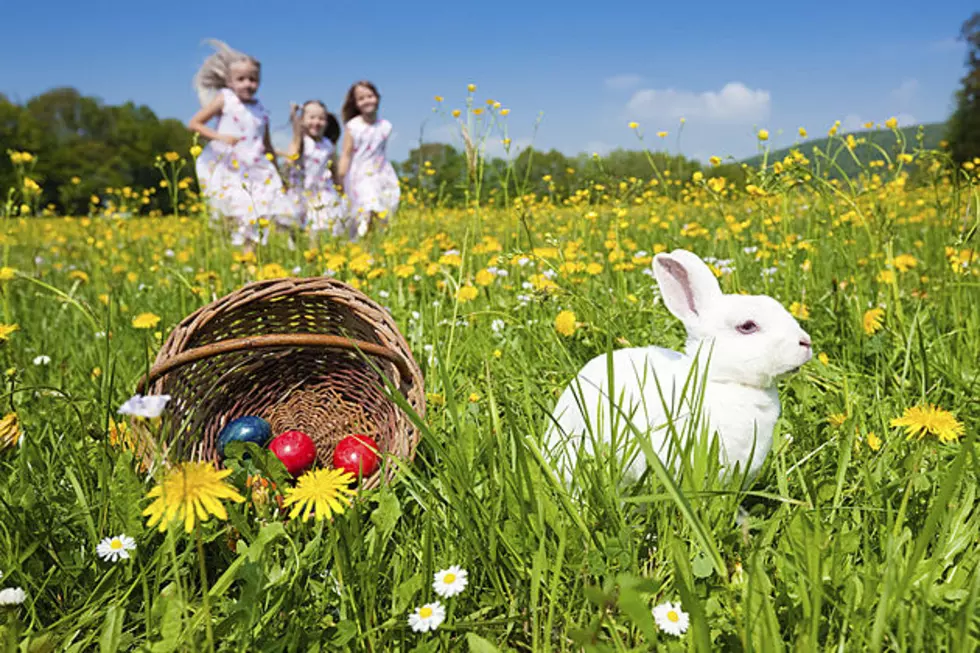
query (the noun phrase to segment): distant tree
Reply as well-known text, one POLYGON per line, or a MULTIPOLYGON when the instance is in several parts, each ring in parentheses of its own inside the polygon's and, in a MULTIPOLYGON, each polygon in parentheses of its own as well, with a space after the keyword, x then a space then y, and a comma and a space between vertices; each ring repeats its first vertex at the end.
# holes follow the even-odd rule
POLYGON ((406 179, 409 187, 417 189, 423 202, 428 203, 431 197, 438 202, 454 203, 464 197, 467 180, 467 166, 464 154, 452 146, 444 143, 423 143, 410 151, 406 160, 397 166, 399 175, 406 179))
MULTIPOLYGON (((119 106, 106 106, 97 98, 84 96, 75 88, 56 88, 30 99, 21 107, 0 94, 0 141, 6 149, 32 152, 38 159, 32 175, 42 188, 42 206, 53 204, 59 212, 67 214, 85 213, 91 195, 100 195, 108 188, 157 188, 161 178, 154 166, 156 157, 170 151, 176 151, 187 158, 192 139, 190 134, 180 121, 169 119, 161 120, 147 107, 129 102, 119 106)), ((13 181, 13 169, 4 150, 0 156, 0 191, 5 191, 13 181)), ((157 193, 154 197, 154 207, 169 213, 169 193, 157 193)), ((188 165, 183 174, 193 179, 194 171, 188 165)))
POLYGON ((962 86, 956 94, 957 101, 956 108, 949 122, 948 135, 952 156, 958 164, 980 155, 980 11, 972 15, 962 26, 959 38, 968 44, 967 63, 967 73, 962 79, 962 86))

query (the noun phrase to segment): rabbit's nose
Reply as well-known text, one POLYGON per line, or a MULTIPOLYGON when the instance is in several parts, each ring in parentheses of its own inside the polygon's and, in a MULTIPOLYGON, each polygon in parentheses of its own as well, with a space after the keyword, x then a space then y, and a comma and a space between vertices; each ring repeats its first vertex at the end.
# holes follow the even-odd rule
POLYGON ((799 341, 799 345, 807 349, 811 348, 812 344, 811 339, 807 336, 803 336, 799 341))

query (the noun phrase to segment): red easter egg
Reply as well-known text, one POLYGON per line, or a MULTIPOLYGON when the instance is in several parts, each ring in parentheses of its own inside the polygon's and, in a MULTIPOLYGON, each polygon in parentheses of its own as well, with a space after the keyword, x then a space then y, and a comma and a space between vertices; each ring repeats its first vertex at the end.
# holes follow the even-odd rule
POLYGON ((296 430, 289 430, 280 434, 269 443, 269 448, 285 466, 291 475, 298 476, 312 466, 316 459, 316 447, 311 438, 303 432, 296 430))
POLYGON ((333 456, 333 466, 348 472, 357 477, 359 473, 362 477, 366 478, 374 474, 379 466, 379 448, 375 440, 363 434, 354 434, 344 438, 338 443, 333 456))

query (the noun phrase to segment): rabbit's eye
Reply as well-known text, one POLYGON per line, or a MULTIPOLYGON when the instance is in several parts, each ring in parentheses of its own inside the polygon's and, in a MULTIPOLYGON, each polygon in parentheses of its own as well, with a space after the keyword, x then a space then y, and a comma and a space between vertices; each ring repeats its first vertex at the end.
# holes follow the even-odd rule
POLYGON ((755 332, 759 330, 759 327, 756 322, 750 320, 742 323, 736 326, 736 328, 740 333, 745 334, 750 334, 755 332))

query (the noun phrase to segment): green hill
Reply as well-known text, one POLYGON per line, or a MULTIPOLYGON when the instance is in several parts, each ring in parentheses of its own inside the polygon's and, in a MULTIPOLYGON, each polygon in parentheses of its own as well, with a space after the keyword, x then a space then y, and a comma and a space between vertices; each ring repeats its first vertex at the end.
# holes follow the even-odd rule
MULTIPOLYGON (((812 160, 814 147, 831 156, 843 145, 841 140, 852 134, 857 141, 863 139, 867 142, 858 144, 854 149, 855 156, 864 164, 882 158, 879 150, 872 143, 882 148, 891 156, 899 151, 900 145, 894 133, 890 130, 883 128, 864 130, 846 133, 832 139, 828 137, 808 140, 793 146, 771 151, 768 157, 769 162, 780 161, 788 155, 791 149, 797 149, 812 160)), ((916 139, 920 126, 923 131, 923 147, 927 149, 938 149, 941 141, 945 138, 946 123, 930 123, 919 125, 913 125, 899 129, 906 142, 906 151, 910 152, 918 147, 916 139)), ((856 175, 860 168, 845 149, 836 155, 836 160, 845 176, 856 175)), ((757 168, 763 160, 762 155, 757 155, 740 162, 757 168)), ((830 174, 831 178, 841 176, 835 168, 830 174)))

